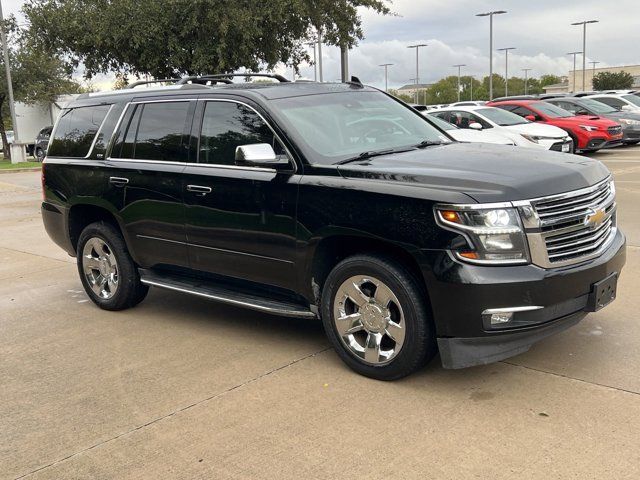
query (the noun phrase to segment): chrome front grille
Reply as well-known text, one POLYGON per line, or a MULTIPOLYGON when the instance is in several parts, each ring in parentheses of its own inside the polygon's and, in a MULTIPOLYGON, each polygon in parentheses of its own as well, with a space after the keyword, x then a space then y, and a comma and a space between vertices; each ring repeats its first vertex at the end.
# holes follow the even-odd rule
POLYGON ((515 202, 520 211, 528 238, 533 263, 548 268, 568 265, 581 262, 599 255, 610 243, 616 232, 616 212, 615 193, 611 180, 608 179, 592 187, 557 195, 521 202, 515 202))
POLYGON ((608 133, 612 135, 616 135, 622 133, 622 126, 618 125, 620 126, 608 127, 608 133))

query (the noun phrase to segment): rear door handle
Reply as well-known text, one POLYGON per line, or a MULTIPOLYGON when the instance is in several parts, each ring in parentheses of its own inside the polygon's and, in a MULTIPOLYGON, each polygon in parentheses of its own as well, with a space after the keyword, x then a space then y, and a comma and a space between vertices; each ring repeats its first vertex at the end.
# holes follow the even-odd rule
POLYGON ((115 186, 120 187, 121 187, 129 183, 129 179, 128 178, 118 177, 110 177, 109 179, 109 183, 115 186))
POLYGON ((207 186, 191 185, 187 185, 187 191, 192 192, 193 192, 202 196, 212 192, 212 188, 207 186))

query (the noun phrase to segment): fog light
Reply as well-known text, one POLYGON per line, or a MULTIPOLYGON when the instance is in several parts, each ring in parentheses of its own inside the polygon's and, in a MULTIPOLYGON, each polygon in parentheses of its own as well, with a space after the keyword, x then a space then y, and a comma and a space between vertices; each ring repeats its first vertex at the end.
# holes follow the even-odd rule
POLYGON ((513 313, 511 312, 502 312, 500 313, 495 313, 491 314, 490 321, 491 325, 498 325, 507 323, 511 321, 513 317, 513 313))

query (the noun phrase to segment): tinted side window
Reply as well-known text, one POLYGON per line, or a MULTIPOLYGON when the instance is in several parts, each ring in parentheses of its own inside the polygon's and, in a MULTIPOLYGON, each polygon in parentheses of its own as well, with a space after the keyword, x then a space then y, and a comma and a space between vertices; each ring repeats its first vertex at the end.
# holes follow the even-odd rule
POLYGON ((251 109, 243 105, 232 102, 220 102, 212 101, 206 103, 203 117, 199 153, 199 163, 230 165, 235 165, 235 154, 236 146, 261 143, 267 143, 273 146, 277 155, 285 154, 283 149, 270 129, 260 116, 251 109))
POLYGON ((621 107, 625 105, 625 102, 616 98, 610 97, 597 97, 599 98, 595 98, 595 100, 599 101, 619 110, 621 109, 621 107))
POLYGON ((65 109, 60 115, 55 133, 50 143, 48 152, 49 156, 61 156, 79 158, 85 157, 88 153, 92 143, 111 105, 99 105, 101 106, 82 107, 69 109, 65 109))
POLYGON ((535 113, 527 108, 519 106, 515 107, 517 108, 512 109, 512 112, 523 117, 525 117, 531 115, 537 118, 539 118, 539 116, 535 114, 535 113))
POLYGON ((190 102, 186 101, 179 102, 159 102, 133 105, 124 118, 112 154, 113 158, 137 159, 163 161, 187 161, 188 155, 188 133, 191 125, 190 102))
POLYGON ((552 104, 564 109, 574 114, 580 110, 580 109, 579 105, 567 102, 557 101, 559 102, 551 102, 552 104))

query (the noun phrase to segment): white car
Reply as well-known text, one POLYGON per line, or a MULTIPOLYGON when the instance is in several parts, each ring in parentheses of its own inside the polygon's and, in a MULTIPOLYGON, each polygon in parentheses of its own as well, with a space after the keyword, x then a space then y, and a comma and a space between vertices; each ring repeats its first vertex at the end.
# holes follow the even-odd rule
POLYGON ((510 139, 501 135, 487 131, 482 131, 470 129, 463 129, 459 128, 431 113, 423 113, 427 118, 457 141, 468 143, 484 143, 515 146, 515 143, 510 139))
POLYGON ((554 126, 531 122, 513 113, 495 107, 479 106, 460 106, 440 109, 432 114, 462 129, 471 129, 485 132, 490 131, 510 139, 515 145, 527 148, 543 149, 564 152, 573 152, 573 141, 566 131, 554 126))
POLYGON ((627 111, 636 113, 640 113, 640 97, 633 94, 597 94, 593 95, 589 95, 583 98, 589 98, 600 102, 610 106, 619 111, 627 111))

